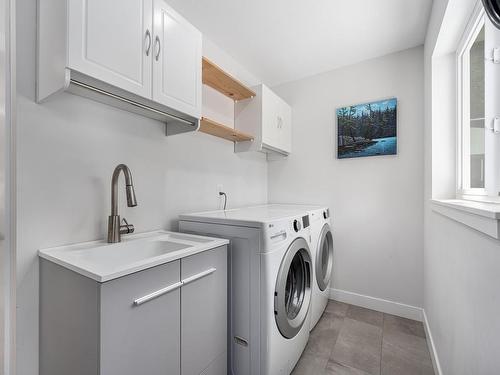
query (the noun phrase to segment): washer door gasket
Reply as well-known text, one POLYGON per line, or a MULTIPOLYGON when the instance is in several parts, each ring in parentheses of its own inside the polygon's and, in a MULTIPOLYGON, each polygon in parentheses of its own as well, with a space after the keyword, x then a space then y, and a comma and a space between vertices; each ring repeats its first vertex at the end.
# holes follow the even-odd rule
POLYGON ((309 309, 311 298, 311 258, 309 248, 304 238, 298 238, 291 243, 281 263, 276 282, 274 297, 274 311, 276 323, 281 334, 286 338, 290 339, 297 335, 305 322, 309 309))
POLYGON ((482 0, 485 10, 489 18, 496 28, 500 29, 500 0, 482 0))

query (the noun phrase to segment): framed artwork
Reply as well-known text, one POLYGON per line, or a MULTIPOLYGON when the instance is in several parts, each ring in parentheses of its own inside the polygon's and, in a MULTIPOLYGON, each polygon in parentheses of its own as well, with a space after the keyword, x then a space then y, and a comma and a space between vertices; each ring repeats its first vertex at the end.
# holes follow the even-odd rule
POLYGON ((397 155, 397 109, 398 103, 396 97, 383 100, 343 107, 336 109, 337 127, 337 157, 340 159, 384 155, 397 155))

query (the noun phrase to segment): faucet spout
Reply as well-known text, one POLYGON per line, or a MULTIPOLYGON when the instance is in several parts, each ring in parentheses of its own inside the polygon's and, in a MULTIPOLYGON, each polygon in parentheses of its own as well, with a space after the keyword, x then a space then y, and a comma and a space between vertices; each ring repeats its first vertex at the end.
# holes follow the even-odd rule
POLYGON ((137 206, 137 202, 135 193, 134 186, 132 185, 126 185, 126 189, 127 203, 128 207, 135 207, 137 206))
POLYGON ((123 172, 125 179, 125 188, 127 200, 127 207, 133 207, 137 206, 137 202, 131 173, 129 168, 124 164, 119 164, 115 169, 112 176, 111 191, 111 214, 108 221, 108 242, 113 243, 121 241, 121 234, 133 233, 134 229, 133 225, 129 224, 125 221, 125 225, 120 225, 120 217, 118 214, 118 180, 121 172, 123 172))
POLYGON ((111 204, 111 215, 118 215, 118 180, 121 172, 123 172, 125 179, 126 189, 127 203, 128 207, 133 207, 137 206, 137 203, 133 184, 132 175, 130 169, 124 164, 119 164, 115 169, 113 173, 112 179, 111 204))

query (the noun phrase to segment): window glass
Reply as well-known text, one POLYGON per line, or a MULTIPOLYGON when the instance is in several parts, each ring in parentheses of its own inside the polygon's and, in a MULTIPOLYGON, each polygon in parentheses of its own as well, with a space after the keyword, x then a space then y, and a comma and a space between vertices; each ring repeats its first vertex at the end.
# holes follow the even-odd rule
POLYGON ((485 126, 485 86, 484 35, 484 25, 471 47, 469 53, 469 70, 470 116, 468 127, 470 127, 470 187, 473 188, 485 188, 485 126))

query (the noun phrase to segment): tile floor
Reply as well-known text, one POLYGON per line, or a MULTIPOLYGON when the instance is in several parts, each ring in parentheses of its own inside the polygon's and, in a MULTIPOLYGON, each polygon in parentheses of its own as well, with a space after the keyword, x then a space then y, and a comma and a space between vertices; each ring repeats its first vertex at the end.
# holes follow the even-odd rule
POLYGON ((425 337, 425 332, 422 323, 335 301, 330 301, 321 319, 311 333, 308 344, 292 375, 415 375, 434 375, 433 369, 425 337))

